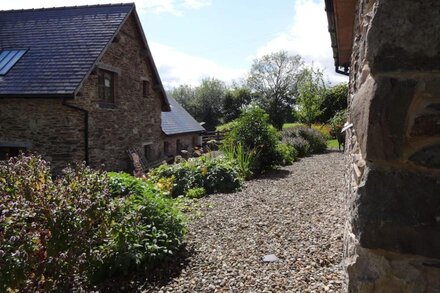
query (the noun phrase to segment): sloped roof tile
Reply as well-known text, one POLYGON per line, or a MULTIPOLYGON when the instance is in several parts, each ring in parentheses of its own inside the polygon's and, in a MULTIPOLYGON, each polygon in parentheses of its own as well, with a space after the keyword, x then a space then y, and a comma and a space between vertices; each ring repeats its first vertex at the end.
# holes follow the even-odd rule
POLYGON ((13 49, 24 49, 28 50, 20 60, 11 68, 7 74, 0 79, 0 96, 17 95, 72 95, 90 70, 93 65, 133 8, 134 4, 103 5, 23 10, 0 11, 0 50, 13 49))
POLYGON ((162 131, 167 135, 183 134, 185 133, 202 132, 206 130, 184 109, 175 99, 168 95, 168 101, 170 102, 171 112, 162 112, 161 119, 161 123, 162 131))

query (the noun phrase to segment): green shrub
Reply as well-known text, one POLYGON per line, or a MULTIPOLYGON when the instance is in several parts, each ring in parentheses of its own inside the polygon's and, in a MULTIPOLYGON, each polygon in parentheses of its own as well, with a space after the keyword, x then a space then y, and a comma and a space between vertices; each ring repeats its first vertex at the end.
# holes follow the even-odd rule
POLYGON ((278 157, 277 158, 277 164, 283 166, 291 165, 294 161, 296 161, 298 154, 297 150, 292 146, 288 144, 284 143, 279 143, 276 148, 278 157))
POLYGON ((144 271, 153 267, 177 251, 181 244, 185 229, 181 216, 175 207, 172 200, 161 195, 151 182, 123 173, 109 173, 113 196, 119 196, 114 199, 113 204, 117 208, 113 215, 113 223, 109 229, 107 241, 100 248, 102 262, 101 269, 95 277, 99 279, 117 275, 127 275, 133 272, 144 271))
POLYGON ((80 287, 88 283, 89 276, 94 272, 94 264, 100 257, 96 249, 103 243, 111 221, 109 205, 111 199, 106 175, 83 166, 65 169, 59 179, 53 180, 47 163, 38 156, 27 156, 21 155, 6 162, 0 162, 0 283, 0 291, 4 291, 8 288, 21 291, 62 291, 80 287))
POLYGON ((236 162, 236 166, 237 166, 241 177, 245 180, 249 179, 253 176, 252 167, 255 163, 256 153, 255 149, 250 150, 246 150, 241 142, 233 144, 229 142, 230 143, 223 143, 221 149, 224 155, 230 160, 236 162))
POLYGON ((333 138, 337 138, 341 133, 342 128, 343 130, 344 123, 345 123, 347 119, 347 115, 346 110, 343 110, 338 112, 329 120, 330 128, 330 133, 333 138))
POLYGON ((323 137, 326 141, 327 140, 331 139, 331 130, 330 125, 326 124, 322 124, 314 123, 316 124, 312 124, 311 128, 318 131, 323 137))
POLYGON ((192 188, 187 191, 186 196, 189 198, 196 198, 196 199, 204 197, 206 194, 206 190, 202 187, 198 187, 200 188, 192 188))
POLYGON ((225 144, 242 144, 246 152, 256 151, 255 159, 253 163, 252 170, 255 174, 271 168, 277 165, 277 145, 279 142, 279 137, 276 130, 269 122, 269 116, 260 108, 256 106, 250 106, 240 116, 235 124, 225 138, 225 144))
POLYGON ((170 165, 164 164, 150 171, 148 175, 151 181, 155 183, 159 182, 163 178, 170 178, 174 177, 174 186, 171 193, 173 197, 181 196, 186 194, 189 189, 203 187, 208 195, 217 192, 231 192, 236 190, 241 186, 241 182, 238 169, 231 161, 221 157, 213 158, 205 156, 199 158, 192 158, 177 164, 170 165))
POLYGON ((297 156, 299 157, 303 157, 307 156, 311 154, 310 145, 308 141, 301 137, 283 136, 283 142, 287 144, 292 146, 297 152, 297 156))
MULTIPOLYGON (((321 153, 325 151, 327 146, 326 143, 326 139, 322 136, 320 132, 314 129, 306 127, 299 126, 297 127, 289 128, 282 131, 283 140, 287 143, 291 144, 293 146, 297 149, 299 153, 304 153, 302 152, 300 144, 304 144, 302 141, 298 140, 293 141, 288 138, 293 138, 300 137, 307 141, 309 145, 309 149, 311 154, 321 153)), ((306 149, 306 147, 303 148, 306 149)))
POLYGON ((62 175, 56 179, 52 179, 49 166, 41 157, 20 155, 0 164, 0 291, 88 291, 95 282, 116 275, 147 269, 179 248, 184 230, 182 222, 170 199, 164 198, 152 185, 126 174, 113 175, 109 178, 106 173, 94 171, 82 165, 64 169, 62 175))

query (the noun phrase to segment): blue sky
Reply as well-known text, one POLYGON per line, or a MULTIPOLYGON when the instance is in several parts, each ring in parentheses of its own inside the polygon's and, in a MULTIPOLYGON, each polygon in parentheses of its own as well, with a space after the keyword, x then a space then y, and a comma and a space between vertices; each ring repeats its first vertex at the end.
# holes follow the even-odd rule
MULTIPOLYGON (((323 68, 329 82, 333 83, 348 81, 346 77, 334 73, 333 61, 329 35, 327 31, 327 21, 324 9, 324 0, 147 0, 135 1, 139 16, 162 80, 167 89, 182 84, 197 85, 204 77, 214 77, 229 82, 234 79, 244 78, 249 70, 253 59, 269 53, 284 50, 292 54, 301 54, 308 63, 323 68)), ((0 9, 16 9, 129 2, 134 1, 108 0, 9 0, 0 2, 0 9)))

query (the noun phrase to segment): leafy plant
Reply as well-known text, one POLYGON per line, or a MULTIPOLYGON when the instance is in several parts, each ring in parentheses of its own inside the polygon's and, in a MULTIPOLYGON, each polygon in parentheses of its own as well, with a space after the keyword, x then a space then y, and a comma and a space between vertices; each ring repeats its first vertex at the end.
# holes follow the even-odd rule
POLYGON ((347 118, 347 114, 345 110, 338 112, 329 120, 329 122, 331 131, 330 132, 332 136, 332 137, 337 138, 340 134, 345 122, 346 122, 347 118))
POLYGON ((232 162, 224 158, 218 157, 217 158, 206 156, 198 158, 192 158, 177 164, 170 165, 164 164, 150 171, 148 175, 149 179, 154 183, 158 182, 163 178, 174 178, 174 185, 171 193, 173 197, 181 196, 186 194, 189 189, 202 187, 206 189, 207 194, 218 192, 231 192, 237 189, 241 186, 241 182, 238 169, 232 162))
POLYGON ((325 151, 327 146, 325 138, 321 134, 320 132, 314 129, 306 127, 299 126, 297 127, 290 128, 282 130, 283 141, 290 144, 297 149, 300 154, 306 153, 304 154, 307 155, 307 149, 306 145, 302 140, 298 139, 292 140, 292 138, 297 138, 299 137, 307 141, 309 148, 309 152, 313 154, 317 153, 321 153, 325 151), (301 146, 304 145, 304 147, 301 146))
POLYGON ((298 136, 284 136, 283 134, 283 142, 293 147, 297 152, 297 156, 299 157, 303 157, 307 156, 311 154, 310 146, 309 142, 302 137, 298 136))
POLYGON ((204 197, 206 195, 206 191, 203 187, 199 187, 197 188, 192 188, 187 191, 186 196, 189 198, 193 198, 198 199, 204 197))
POLYGON ((22 155, 0 163, 0 291, 88 291, 95 282, 120 273, 129 273, 150 268, 155 264, 178 249, 184 232, 183 223, 171 200, 166 198, 151 184, 126 174, 112 174, 110 180, 106 173, 95 171, 82 165, 66 168, 60 177, 52 179, 49 165, 40 157, 22 155))
POLYGON ((113 221, 107 234, 108 238, 99 248, 102 264, 94 277, 99 280, 110 276, 121 275, 127 275, 132 272, 146 270, 153 267, 166 258, 174 254, 180 247, 185 230, 183 220, 172 200, 161 195, 151 182, 123 173, 111 173, 110 178, 113 195, 117 196, 112 203, 116 207, 112 217, 113 221))
POLYGON ((284 143, 279 143, 276 148, 277 148, 278 160, 278 165, 285 166, 290 165, 295 161, 296 161, 298 154, 297 150, 292 146, 288 144, 284 143))
POLYGON ((255 151, 256 153, 252 166, 252 171, 257 174, 263 171, 271 168, 277 165, 277 151, 276 147, 280 140, 280 138, 274 127, 270 125, 268 115, 262 109, 257 106, 251 106, 242 113, 237 123, 225 137, 225 145, 240 144, 243 146, 245 152, 249 153, 255 151))
POLYGON ((229 142, 222 144, 221 149, 224 155, 230 160, 236 162, 239 172, 241 177, 246 180, 251 178, 253 174, 252 167, 257 156, 258 155, 255 149, 247 150, 245 148, 241 142, 234 144, 229 142))
POLYGON ((111 221, 109 205, 111 199, 106 175, 81 165, 65 169, 62 176, 56 180, 52 179, 49 166, 41 157, 20 155, 5 162, 0 162, 0 265, 0 291, 4 291, 8 288, 12 290, 35 291, 69 290, 75 287, 79 288, 88 282, 88 278, 94 268, 93 264, 100 256, 95 250, 103 241, 111 221))
POLYGON ((322 114, 321 106, 325 92, 325 84, 323 80, 323 73, 319 69, 315 69, 312 67, 303 69, 303 70, 298 81, 298 93, 297 102, 298 108, 294 114, 300 122, 302 122, 309 126, 314 122, 316 122, 317 118, 322 114))

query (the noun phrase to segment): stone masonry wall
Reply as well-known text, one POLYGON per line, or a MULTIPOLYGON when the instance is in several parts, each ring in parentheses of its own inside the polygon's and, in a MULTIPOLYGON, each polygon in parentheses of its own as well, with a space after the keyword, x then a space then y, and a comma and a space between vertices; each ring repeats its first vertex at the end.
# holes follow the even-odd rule
POLYGON ((415 1, 411 0, 359 0, 357 7, 350 81, 350 121, 355 125, 349 132, 347 143, 351 166, 348 178, 349 192, 347 196, 349 218, 346 225, 345 249, 347 276, 346 290, 350 292, 440 292, 440 33, 440 2, 436 0, 415 1))
POLYGON ((100 104, 98 96, 97 74, 90 75, 83 85, 73 104, 89 110, 89 141, 90 165, 95 168, 103 166, 109 170, 128 170, 132 168, 127 152, 128 147, 138 147, 142 153, 144 144, 151 144, 154 159, 158 159, 161 155, 162 146, 161 135, 161 110, 162 102, 159 91, 153 76, 153 71, 148 61, 139 30, 132 14, 118 33, 118 41, 112 43, 100 61, 104 69, 116 70, 116 91, 114 107, 100 104), (146 99, 142 94, 142 79, 148 80, 151 86, 149 95, 146 99))
POLYGON ((199 145, 200 135, 196 133, 188 134, 179 134, 170 136, 164 135, 163 134, 163 139, 164 143, 168 142, 169 146, 168 153, 163 152, 164 155, 179 155, 179 153, 177 149, 177 142, 179 139, 181 146, 182 144, 183 149, 191 149, 195 146, 199 145))
POLYGON ((0 145, 24 146, 31 151, 36 152, 43 155, 43 157, 51 162, 53 168, 56 172, 66 166, 66 162, 79 161, 83 161, 85 157, 84 140, 84 118, 83 114, 72 109, 67 108, 61 104, 61 99, 0 99, 0 145))

